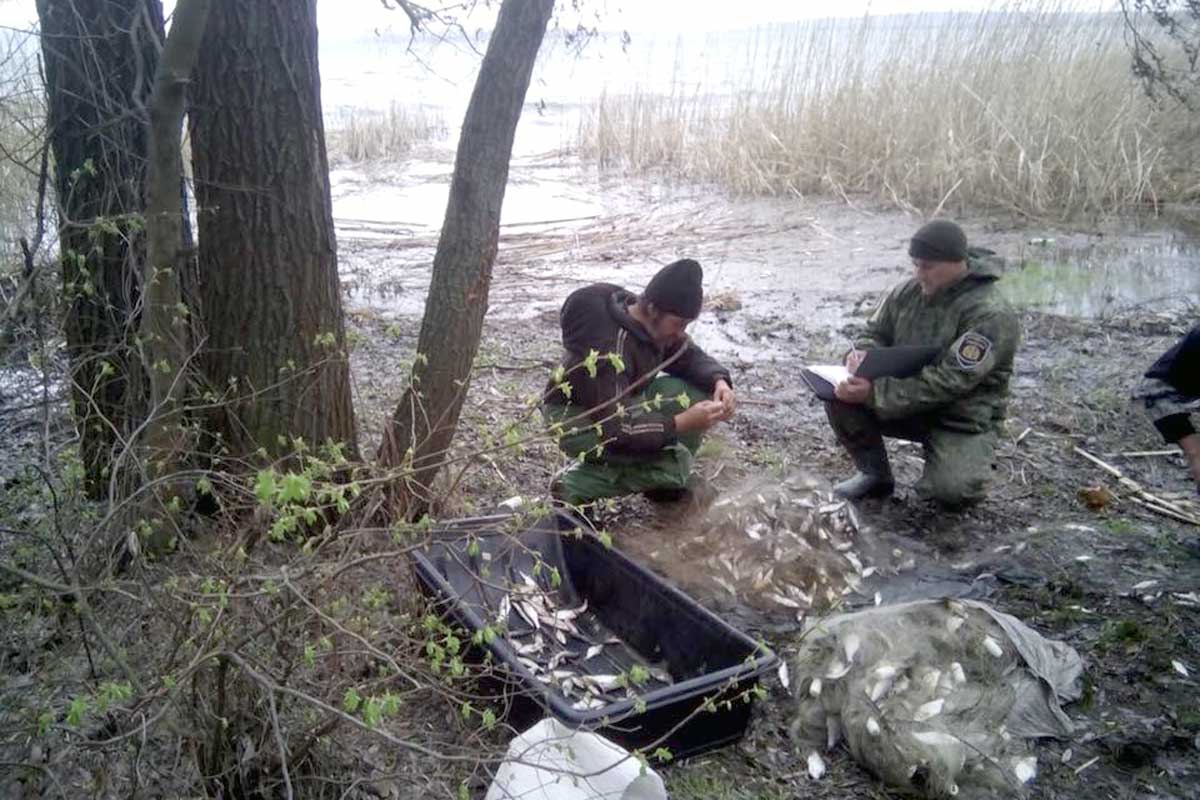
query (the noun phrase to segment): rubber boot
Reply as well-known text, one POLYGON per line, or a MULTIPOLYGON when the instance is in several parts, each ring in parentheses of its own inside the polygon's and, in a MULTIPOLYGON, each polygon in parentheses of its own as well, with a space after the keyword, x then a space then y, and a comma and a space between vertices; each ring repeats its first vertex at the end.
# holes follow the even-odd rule
POLYGON ((715 500, 717 491, 702 474, 693 472, 688 478, 686 488, 665 488, 661 487, 644 490, 640 493, 653 503, 663 505, 677 504, 687 502, 691 508, 705 507, 715 500))
POLYGON ((875 448, 851 451, 850 455, 859 471, 850 478, 835 484, 832 491, 835 496, 851 501, 857 501, 869 498, 885 498, 893 493, 895 486, 886 451, 883 445, 875 448))

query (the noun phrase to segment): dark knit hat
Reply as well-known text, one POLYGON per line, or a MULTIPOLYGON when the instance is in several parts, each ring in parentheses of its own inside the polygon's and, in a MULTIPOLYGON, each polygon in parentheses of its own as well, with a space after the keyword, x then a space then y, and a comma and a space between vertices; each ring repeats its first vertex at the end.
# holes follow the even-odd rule
POLYGON ((703 275, 701 266, 697 261, 690 259, 681 259, 667 265, 654 275, 642 294, 642 300, 653 304, 657 309, 689 320, 699 317, 703 299, 702 281, 703 275))
POLYGON ((967 257, 967 238, 962 229, 956 224, 948 220, 940 219, 929 222, 920 228, 911 239, 908 253, 911 257, 931 261, 964 261, 967 257))

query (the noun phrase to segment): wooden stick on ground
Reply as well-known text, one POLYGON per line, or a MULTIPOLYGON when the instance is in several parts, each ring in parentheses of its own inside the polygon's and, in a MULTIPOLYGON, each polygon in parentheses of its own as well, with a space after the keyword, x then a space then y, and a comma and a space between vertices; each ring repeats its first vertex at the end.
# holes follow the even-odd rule
POLYGON ((1170 502, 1156 496, 1144 489, 1141 485, 1124 475, 1121 471, 1076 445, 1073 450, 1105 471, 1118 480, 1119 484, 1128 490, 1132 499, 1147 508, 1158 513, 1193 525, 1200 526, 1200 519, 1188 513, 1183 509, 1170 502))

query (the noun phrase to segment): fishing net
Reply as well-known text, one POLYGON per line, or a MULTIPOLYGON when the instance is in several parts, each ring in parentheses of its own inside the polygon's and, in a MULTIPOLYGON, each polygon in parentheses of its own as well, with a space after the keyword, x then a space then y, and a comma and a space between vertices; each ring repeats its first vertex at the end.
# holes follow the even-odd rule
POLYGON ((1017 619, 971 600, 933 600, 878 607, 811 621, 793 663, 793 687, 799 700, 791 734, 809 753, 810 773, 824 772, 820 752, 844 742, 853 756, 886 783, 928 798, 981 798, 1021 796, 1037 773, 1037 762, 1026 740, 1041 737, 1066 737, 1073 727, 1059 703, 1079 698, 1082 659, 1071 647, 1045 639, 1017 619))

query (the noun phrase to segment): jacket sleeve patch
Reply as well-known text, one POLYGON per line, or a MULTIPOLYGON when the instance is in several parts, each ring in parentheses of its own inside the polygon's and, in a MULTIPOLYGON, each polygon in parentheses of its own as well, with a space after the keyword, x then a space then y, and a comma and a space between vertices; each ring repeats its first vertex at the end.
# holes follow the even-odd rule
POLYGON ((966 371, 975 371, 993 349, 993 343, 986 337, 973 331, 965 334, 960 338, 955 349, 955 356, 959 367, 966 371))

